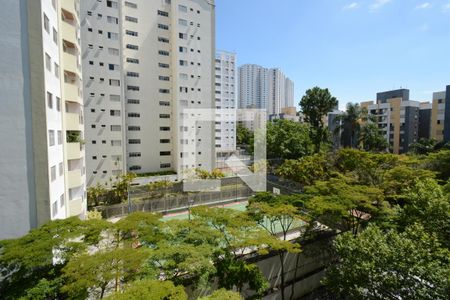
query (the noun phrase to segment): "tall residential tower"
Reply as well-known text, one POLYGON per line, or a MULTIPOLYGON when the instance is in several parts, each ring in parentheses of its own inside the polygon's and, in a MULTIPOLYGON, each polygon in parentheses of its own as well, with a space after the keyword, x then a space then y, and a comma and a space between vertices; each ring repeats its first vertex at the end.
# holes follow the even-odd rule
POLYGON ((0 39, 1 52, 0 67, 2 74, 0 81, 2 93, 0 97, 3 107, 0 111, 1 130, 0 137, 5 142, 1 144, 0 170, 0 239, 17 237, 50 220, 77 216, 84 217, 86 210, 85 167, 84 152, 84 125, 81 77, 79 4, 78 0, 8 0, 3 3, 0 15, 4 27, 0 39))

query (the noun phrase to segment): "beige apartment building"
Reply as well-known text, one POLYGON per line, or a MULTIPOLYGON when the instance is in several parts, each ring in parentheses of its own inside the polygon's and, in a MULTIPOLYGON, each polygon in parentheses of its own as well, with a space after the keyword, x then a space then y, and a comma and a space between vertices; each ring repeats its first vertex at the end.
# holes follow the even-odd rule
POLYGON ((194 128, 185 128, 181 120, 193 113, 184 109, 214 109, 215 63, 215 7, 213 1, 195 0, 160 0, 156 1, 136 0, 84 0, 81 7, 84 78, 84 96, 86 123, 87 179, 88 185, 113 183, 118 175, 128 172, 143 174, 159 172, 170 172, 179 173, 186 169, 199 168, 210 170, 215 166, 215 130, 214 121, 197 122, 194 128), (195 163, 187 165, 182 161, 183 155, 196 156, 195 163), (195 145, 195 152, 184 154, 181 145, 195 145), (182 137, 182 132, 195 131, 195 139, 187 140, 182 137))
POLYGON ((17 237, 26 234, 29 230, 51 220, 77 216, 84 218, 86 211, 85 166, 84 153, 84 128, 80 44, 79 0, 6 0, 2 4, 1 20, 5 27, 0 37, 1 54, 0 65, 3 74, 0 80, 2 109, 0 113, 1 130, 0 135, 5 142, 1 144, 0 170, 0 239, 17 237))

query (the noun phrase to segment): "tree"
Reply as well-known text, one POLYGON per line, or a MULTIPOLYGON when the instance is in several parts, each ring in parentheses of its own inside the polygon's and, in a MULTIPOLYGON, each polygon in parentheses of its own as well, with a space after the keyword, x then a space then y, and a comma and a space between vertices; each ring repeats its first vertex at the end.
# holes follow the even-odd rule
POLYGON ((363 108, 358 104, 348 103, 346 109, 344 113, 336 117, 335 122, 339 122, 339 124, 336 128, 336 132, 342 132, 341 137, 341 143, 344 147, 357 148, 359 143, 360 136, 362 124, 363 122, 367 121, 367 109, 363 108))
POLYGON ((442 187, 438 185, 436 181, 430 178, 421 180, 417 180, 414 186, 408 189, 407 190, 404 197, 405 201, 405 206, 399 211, 399 224, 403 229, 416 223, 421 224, 428 233, 436 235, 444 245, 446 245, 450 250, 450 197, 444 194, 442 187))
POLYGON ((299 103, 302 109, 302 113, 304 114, 306 122, 308 122, 313 127, 310 134, 312 139, 315 146, 315 152, 318 153, 322 144, 326 141, 327 137, 327 131, 324 125, 324 117, 335 108, 338 104, 338 100, 332 96, 328 89, 322 89, 318 87, 313 88, 308 90, 299 103))
POLYGON ((139 300, 159 299, 176 300, 187 300, 188 298, 182 286, 175 286, 172 282, 168 281, 148 280, 144 280, 133 282, 126 286, 124 292, 119 292, 115 293, 106 299, 113 300, 126 300, 130 299, 139 300))
POLYGON ((288 160, 284 161, 282 165, 276 170, 276 174, 284 178, 292 180, 299 183, 303 185, 309 185, 313 184, 317 180, 323 180, 327 178, 329 171, 328 161, 327 161, 325 156, 320 154, 315 154, 310 156, 306 156, 296 160, 288 160))
MULTIPOLYGON (((272 236, 277 237, 281 233, 284 241, 287 241, 287 235, 290 230, 294 228, 296 220, 299 220, 298 215, 298 209, 290 204, 286 204, 290 196, 277 196, 273 195, 271 198, 267 193, 261 197, 254 197, 250 199, 248 209, 251 217, 272 236)), ((280 275, 281 281, 280 287, 282 300, 285 299, 285 253, 300 253, 300 245, 296 243, 287 243, 277 243, 276 250, 279 258, 281 269, 280 275)), ((273 243, 270 247, 274 248, 273 243)))
POLYGON ((267 123, 267 135, 266 139, 267 145, 267 158, 296 159, 312 154, 314 151, 314 146, 309 134, 310 129, 307 125, 298 123, 290 120, 275 120, 277 121, 267 123))
POLYGON ((410 152, 415 154, 422 155, 426 155, 434 151, 437 144, 437 140, 431 139, 422 138, 417 141, 417 142, 410 145, 410 152))
POLYGON ((76 257, 68 262, 68 264, 63 268, 63 272, 66 283, 62 289, 65 292, 72 298, 85 299, 89 296, 95 295, 98 298, 102 299, 108 290, 121 291, 120 282, 127 282, 135 279, 144 269, 144 263, 149 251, 143 248, 139 249, 120 248, 109 251, 100 251, 93 254, 84 254, 76 257))
POLYGON ((365 151, 378 152, 386 152, 389 147, 386 137, 382 135, 376 123, 371 121, 367 121, 365 125, 361 127, 360 132, 359 142, 365 151))
POLYGON ((143 211, 145 211, 145 204, 146 200, 150 200, 161 199, 167 195, 167 190, 171 188, 173 185, 173 183, 167 180, 165 180, 161 181, 151 182, 147 184, 148 194, 148 198, 144 198, 144 202, 143 211))
POLYGON ((334 229, 338 229, 342 231, 350 230, 356 236, 364 225, 371 221, 384 220, 390 212, 384 198, 383 191, 375 187, 355 184, 353 179, 342 176, 336 178, 332 178, 327 181, 318 181, 313 185, 306 188, 305 194, 301 196, 304 200, 304 204, 310 216, 315 220, 334 229))
POLYGON ((328 268, 324 282, 335 295, 344 299, 448 299, 450 288, 448 280, 450 275, 449 262, 450 254, 448 250, 443 248, 435 237, 426 233, 421 226, 416 225, 407 228, 403 234, 392 231, 384 232, 375 226, 371 226, 356 237, 348 233, 340 234, 334 243, 338 263, 328 268))
POLYGON ((241 294, 232 291, 228 291, 224 289, 220 289, 215 291, 210 295, 206 297, 199 298, 199 300, 240 300, 244 299, 239 295, 241 294))
POLYGON ((441 151, 434 153, 430 153, 427 158, 427 164, 429 169, 438 173, 438 174, 437 178, 441 180, 446 181, 450 178, 450 150, 441 150, 441 151))
POLYGON ((128 196, 128 192, 130 188, 132 181, 136 178, 136 174, 132 173, 128 173, 119 177, 118 181, 113 184, 113 194, 119 199, 123 202, 127 200, 128 196))
POLYGON ((36 229, 31 230, 28 234, 20 238, 12 240, 5 240, 0 242, 0 268, 2 276, 0 283, 0 293, 3 299, 16 299, 24 297, 35 299, 59 298, 61 294, 61 288, 64 282, 61 278, 61 270, 73 256, 96 244, 101 239, 100 235, 107 222, 95 220, 89 221, 81 221, 77 216, 63 220, 58 220, 47 223, 36 229))
POLYGON ((236 141, 237 145, 250 146, 253 142, 253 132, 252 132, 247 128, 241 124, 238 124, 236 127, 236 141))
POLYGON ((99 206, 104 197, 106 196, 108 191, 107 190, 104 186, 99 183, 95 184, 97 185, 88 188, 87 193, 87 197, 88 207, 94 207, 99 206))

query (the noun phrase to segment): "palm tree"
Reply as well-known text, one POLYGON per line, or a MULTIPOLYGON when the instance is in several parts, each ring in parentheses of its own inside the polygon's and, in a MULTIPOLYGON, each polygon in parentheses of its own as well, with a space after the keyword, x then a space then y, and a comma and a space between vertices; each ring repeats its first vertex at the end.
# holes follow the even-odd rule
POLYGON ((335 122, 339 123, 338 124, 335 130, 335 134, 342 132, 341 137, 341 142, 344 147, 358 148, 359 143, 359 137, 361 130, 361 125, 368 120, 368 113, 366 108, 362 108, 359 104, 348 103, 346 109, 344 113, 336 117, 335 122))

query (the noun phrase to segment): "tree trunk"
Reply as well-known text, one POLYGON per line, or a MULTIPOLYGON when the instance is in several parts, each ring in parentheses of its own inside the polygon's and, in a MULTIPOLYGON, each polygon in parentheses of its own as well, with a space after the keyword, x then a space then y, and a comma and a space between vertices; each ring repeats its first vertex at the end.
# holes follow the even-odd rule
POLYGON ((284 252, 280 252, 279 255, 281 266, 281 286, 280 284, 281 296, 282 300, 285 300, 284 288, 285 286, 285 277, 284 260, 284 252))

